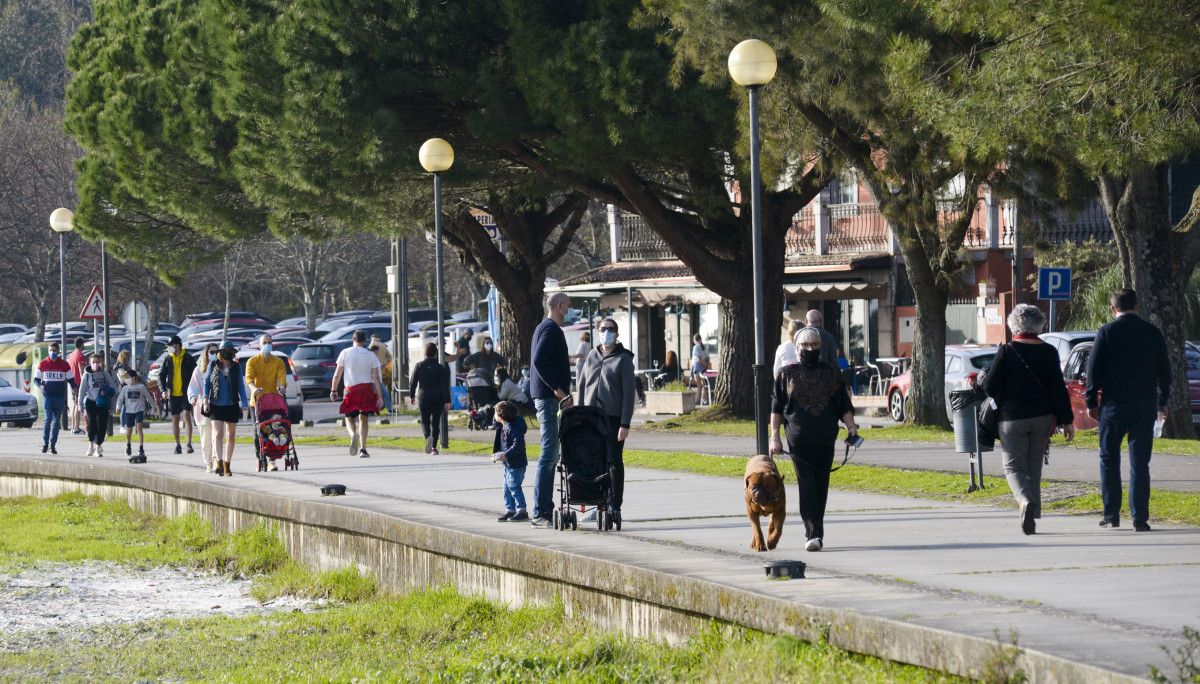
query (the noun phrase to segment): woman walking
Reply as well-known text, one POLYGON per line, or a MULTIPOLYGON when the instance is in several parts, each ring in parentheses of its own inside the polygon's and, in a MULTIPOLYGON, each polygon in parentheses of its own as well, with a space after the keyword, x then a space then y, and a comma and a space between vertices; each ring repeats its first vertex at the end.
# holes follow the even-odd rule
POLYGON ((633 359, 635 355, 618 342, 618 326, 614 319, 606 318, 599 325, 599 346, 588 354, 578 381, 578 405, 594 406, 602 409, 608 419, 613 462, 609 507, 611 519, 616 526, 620 528, 624 481, 623 446, 628 434, 634 410, 634 403, 636 391, 633 359))
POLYGON ((788 448, 797 476, 801 517, 805 526, 807 551, 814 552, 822 550, 825 533, 823 525, 839 419, 846 425, 850 437, 858 436, 854 410, 841 373, 820 360, 822 340, 819 332, 813 328, 804 328, 796 335, 799 363, 783 366, 775 381, 772 406, 770 451, 773 455, 783 453, 783 446, 779 433, 782 420, 787 419, 786 435, 788 448))
POLYGON ((235 360, 235 351, 231 346, 218 350, 216 362, 211 362, 202 388, 204 397, 202 410, 213 423, 213 447, 217 476, 231 476, 230 464, 236 437, 236 426, 248 404, 248 396, 240 365, 235 360))
POLYGON ((994 400, 999 412, 998 432, 1003 453, 1006 478, 1020 509, 1021 528, 1025 535, 1034 534, 1041 511, 1040 485, 1043 465, 1051 436, 1059 425, 1070 442, 1074 437, 1073 415, 1057 352, 1054 346, 1045 343, 1038 337, 1047 321, 1038 307, 1019 303, 1008 316, 1007 323, 1014 341, 1001 346, 981 382, 982 389, 994 400))
POLYGON ((422 429, 426 441, 424 453, 438 455, 437 447, 443 414, 450 410, 449 380, 449 368, 437 361, 438 345, 429 342, 425 348, 425 358, 415 368, 410 380, 410 401, 416 400, 420 414, 422 429))
POLYGON ((691 372, 689 384, 695 388, 697 395, 697 404, 702 403, 706 384, 704 374, 710 367, 710 357, 701 335, 697 333, 693 338, 694 345, 692 349, 691 372))
POLYGON ((117 379, 103 366, 102 355, 93 352, 88 358, 88 364, 81 376, 81 381, 78 393, 78 409, 85 413, 87 421, 87 435, 89 442, 88 456, 103 457, 103 443, 107 434, 115 399, 119 386, 117 379))
POLYGON ((215 468, 213 437, 213 422, 202 413, 203 389, 206 380, 209 367, 216 361, 218 347, 216 343, 208 343, 203 349, 199 357, 196 367, 188 384, 187 395, 189 402, 192 406, 193 417, 199 431, 202 457, 208 472, 214 472, 215 468))

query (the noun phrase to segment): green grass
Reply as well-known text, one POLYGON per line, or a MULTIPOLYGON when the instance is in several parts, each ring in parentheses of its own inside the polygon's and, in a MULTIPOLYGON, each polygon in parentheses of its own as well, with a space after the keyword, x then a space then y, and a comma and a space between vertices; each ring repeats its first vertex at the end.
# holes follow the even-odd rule
POLYGON ((0 678, 11 681, 38 679, 297 681, 636 682, 681 681, 912 682, 962 681, 945 675, 854 654, 828 646, 713 624, 679 648, 603 632, 580 618, 567 617, 562 604, 512 610, 445 589, 312 611, 234 618, 223 617, 162 621, 93 631, 96 640, 86 646, 44 648, 22 653, 0 653, 0 678))
MULTIPOLYGON (((754 437, 755 433, 755 424, 753 420, 732 415, 725 406, 717 405, 700 409, 689 414, 650 423, 638 429, 654 432, 672 432, 714 435, 754 437)), ((949 444, 953 442, 953 432, 939 427, 902 424, 894 424, 881 427, 863 428, 863 436, 874 441, 936 443, 949 444)), ((1200 441, 1194 440, 1158 438, 1154 440, 1154 453, 1200 457, 1200 441)), ((1054 438, 1054 445, 1099 450, 1099 438, 1097 429, 1078 431, 1073 442, 1068 445, 1061 435, 1054 438)))

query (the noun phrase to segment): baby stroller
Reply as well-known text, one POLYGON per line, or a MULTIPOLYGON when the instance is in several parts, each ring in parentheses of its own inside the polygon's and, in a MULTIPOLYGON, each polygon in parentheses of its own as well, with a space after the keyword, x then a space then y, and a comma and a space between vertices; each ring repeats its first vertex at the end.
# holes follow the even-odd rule
POLYGON ((466 380, 469 401, 468 430, 491 430, 494 423, 494 406, 498 401, 497 392, 489 377, 477 370, 472 370, 466 380))
POLYGON ((619 517, 615 519, 609 514, 608 505, 610 493, 612 460, 608 421, 601 408, 589 406, 575 406, 562 411, 559 424, 560 456, 558 465, 560 505, 553 512, 554 527, 558 530, 577 529, 577 514, 572 505, 597 507, 597 528, 602 531, 614 528, 620 530, 621 523, 619 517))
POLYGON ((286 399, 278 393, 264 393, 259 397, 256 407, 256 420, 254 442, 259 472, 267 471, 269 464, 280 458, 284 459, 285 470, 298 470, 298 456, 293 442, 286 399))

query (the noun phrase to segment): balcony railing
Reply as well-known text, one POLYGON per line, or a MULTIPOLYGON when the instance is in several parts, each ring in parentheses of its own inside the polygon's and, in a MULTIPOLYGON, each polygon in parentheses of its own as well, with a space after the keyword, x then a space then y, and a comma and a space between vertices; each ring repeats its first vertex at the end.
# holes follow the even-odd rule
POLYGON ((889 251, 890 237, 887 222, 875 203, 829 204, 829 226, 828 241, 830 253, 851 253, 889 251))
MULTIPOLYGON (((1052 243, 1081 242, 1091 239, 1101 242, 1112 240, 1112 232, 1103 209, 1097 201, 1080 210, 1057 209, 1044 217, 1028 212, 1018 213, 1015 200, 998 200, 991 211, 985 201, 980 198, 964 238, 964 246, 970 249, 1012 246, 1015 226, 1022 222, 1022 234, 1052 243), (995 232, 994 244, 989 225, 994 210, 995 232)), ((827 228, 824 243, 827 254, 846 254, 891 251, 891 235, 887 222, 876 203, 826 204, 827 228)), ((675 259, 672 250, 635 214, 621 212, 620 252, 622 260, 637 261, 675 259)), ((811 204, 796 214, 785 238, 785 257, 789 262, 819 253, 818 219, 811 204)), ((962 215, 956 202, 945 201, 938 204, 937 218, 939 225, 946 225, 962 215)))
POLYGON ((654 231, 647 226, 643 218, 639 215, 627 212, 621 212, 620 253, 622 260, 633 261, 668 260, 675 258, 674 252, 654 231))

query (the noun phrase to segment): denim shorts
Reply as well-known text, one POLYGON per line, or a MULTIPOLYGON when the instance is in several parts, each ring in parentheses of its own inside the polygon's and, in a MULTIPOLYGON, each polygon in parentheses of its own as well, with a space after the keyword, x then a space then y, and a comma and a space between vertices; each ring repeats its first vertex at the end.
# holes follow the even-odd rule
POLYGON ((129 412, 123 412, 121 415, 121 426, 127 428, 134 428, 139 424, 144 423, 144 412, 131 413, 129 412))

